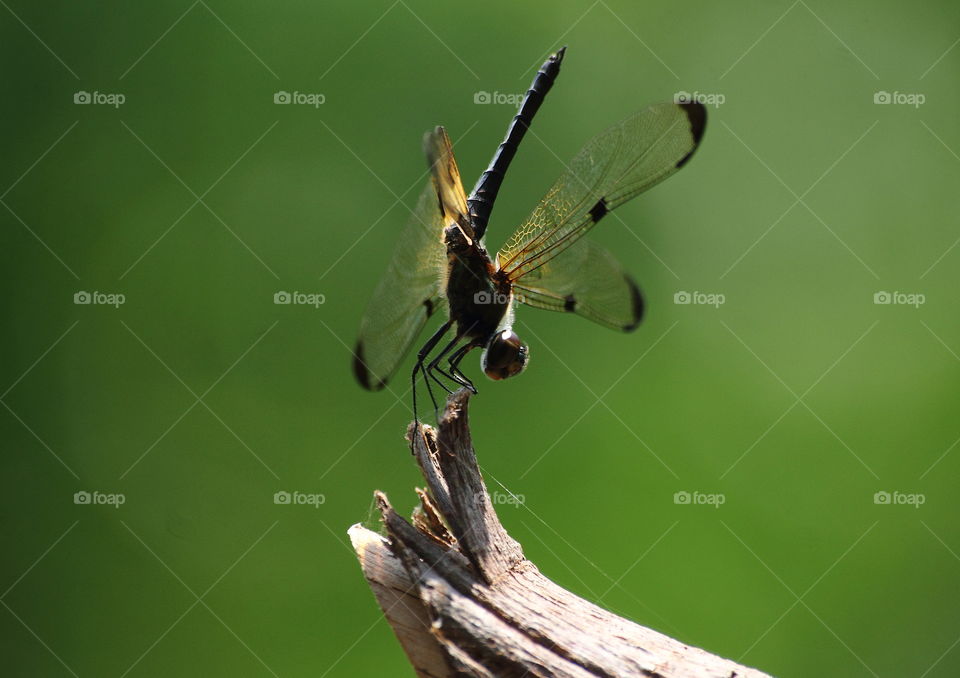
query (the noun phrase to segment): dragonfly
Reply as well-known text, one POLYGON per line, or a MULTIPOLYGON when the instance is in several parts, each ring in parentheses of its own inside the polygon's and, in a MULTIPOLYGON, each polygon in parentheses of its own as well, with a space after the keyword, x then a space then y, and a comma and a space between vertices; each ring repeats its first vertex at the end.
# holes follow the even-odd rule
POLYGON ((465 193, 450 139, 442 126, 425 133, 424 146, 431 177, 420 196, 391 259, 364 314, 353 356, 353 373, 361 386, 374 392, 386 387, 430 319, 441 314, 445 319, 417 352, 411 376, 415 422, 417 418, 417 383, 422 378, 436 413, 435 385, 452 394, 452 386, 478 391, 459 365, 472 349, 481 349, 481 368, 488 378, 501 381, 525 371, 531 352, 513 329, 516 307, 521 305, 578 315, 604 326, 629 333, 637 328, 644 314, 644 298, 636 282, 612 254, 585 235, 610 212, 669 177, 690 160, 704 135, 707 111, 701 103, 686 101, 654 104, 607 128, 583 147, 524 222, 492 257, 484 238, 497 194, 523 137, 559 74, 566 47, 551 55, 539 69, 488 168, 482 173, 469 197, 465 193))

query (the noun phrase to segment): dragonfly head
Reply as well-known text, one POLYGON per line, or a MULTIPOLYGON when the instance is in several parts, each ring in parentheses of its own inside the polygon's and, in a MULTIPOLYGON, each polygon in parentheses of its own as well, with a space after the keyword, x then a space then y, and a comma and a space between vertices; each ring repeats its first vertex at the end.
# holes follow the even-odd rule
POLYGON ((483 369, 487 376, 494 380, 502 380, 516 375, 523 371, 528 363, 529 349, 511 329, 497 331, 490 339, 483 352, 481 360, 483 369))

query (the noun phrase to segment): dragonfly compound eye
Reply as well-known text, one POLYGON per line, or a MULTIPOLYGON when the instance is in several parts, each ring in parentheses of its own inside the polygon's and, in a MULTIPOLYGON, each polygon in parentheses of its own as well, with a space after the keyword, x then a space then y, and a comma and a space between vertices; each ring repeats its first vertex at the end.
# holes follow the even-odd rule
POLYGON ((500 380, 517 375, 524 370, 528 362, 529 352, 528 348, 512 330, 502 330, 493 335, 484 351, 482 358, 482 367, 487 376, 494 380, 500 380))

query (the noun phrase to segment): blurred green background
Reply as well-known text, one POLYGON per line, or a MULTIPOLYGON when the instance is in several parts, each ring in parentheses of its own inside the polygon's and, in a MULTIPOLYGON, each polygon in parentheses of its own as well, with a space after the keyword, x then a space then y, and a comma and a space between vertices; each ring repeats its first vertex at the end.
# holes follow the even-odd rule
POLYGON ((441 122, 451 132, 468 191, 496 147, 514 110, 509 104, 474 104, 477 92, 522 93, 548 51, 569 45, 562 74, 511 169, 488 232, 492 249, 504 241, 587 138, 637 109, 683 91, 714 97, 704 144, 685 170, 606 221, 593 237, 616 251, 647 292, 649 316, 635 335, 619 335, 574 317, 520 308, 516 330, 532 345, 532 367, 511 383, 481 382, 471 413, 477 449, 504 523, 546 575, 592 601, 688 642, 781 676, 957 675, 960 671, 960 526, 957 521, 960 247, 957 215, 960 6, 955 3, 691 2, 294 2, 34 3, 6 0, 0 12, 4 74, 0 178, 4 327, 2 343, 2 653, 8 676, 413 675, 361 575, 345 533, 358 520, 375 527, 370 494, 380 488, 406 513, 421 481, 401 438, 410 415, 406 383, 372 395, 353 383, 348 360, 359 318, 424 179, 420 134, 441 122), (325 295, 322 306, 273 304, 278 291, 325 295), (323 95, 323 104, 274 104, 280 91, 323 95), (275 504, 278 491, 320 496, 317 506, 275 504), (681 292, 723 295, 723 305, 673 303, 681 292), (73 303, 81 291, 119 302, 123 305, 73 303))

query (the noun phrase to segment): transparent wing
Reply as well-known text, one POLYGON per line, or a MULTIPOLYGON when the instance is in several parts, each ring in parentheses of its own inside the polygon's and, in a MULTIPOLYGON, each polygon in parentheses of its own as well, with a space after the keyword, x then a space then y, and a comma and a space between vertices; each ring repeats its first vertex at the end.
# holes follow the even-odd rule
POLYGON ((425 135, 423 145, 428 164, 431 169, 440 207, 443 211, 444 224, 461 223, 467 216, 467 198, 464 191, 458 167, 453 153, 452 144, 444 128, 439 126, 425 135))
POLYGON ((531 214, 497 255, 498 267, 506 273, 509 280, 516 282, 569 247, 609 212, 668 177, 687 162, 697 147, 705 128, 707 110, 699 103, 680 104, 665 103, 652 106, 621 121, 588 142, 531 214))
POLYGON ((441 288, 446 255, 443 237, 444 222, 438 203, 437 191, 432 180, 423 191, 412 216, 405 228, 388 267, 378 285, 361 322, 359 336, 354 353, 353 367, 356 378, 363 387, 375 391, 384 387, 408 352, 429 317, 438 311, 446 302, 441 288))
POLYGON ((514 288, 517 300, 527 305, 550 310, 575 313, 612 329, 631 331, 638 326, 642 318, 644 307, 643 298, 638 287, 612 254, 588 238, 583 238, 565 249, 558 255, 524 277, 514 288))
POLYGON ((450 140, 443 127, 438 127, 425 135, 423 145, 431 174, 431 180, 423 192, 361 322, 360 334, 354 353, 354 373, 361 385, 370 390, 379 390, 384 387, 412 346, 427 320, 447 303, 443 287, 446 268, 446 247, 444 243, 444 228, 455 223, 467 223, 467 202, 450 140))

